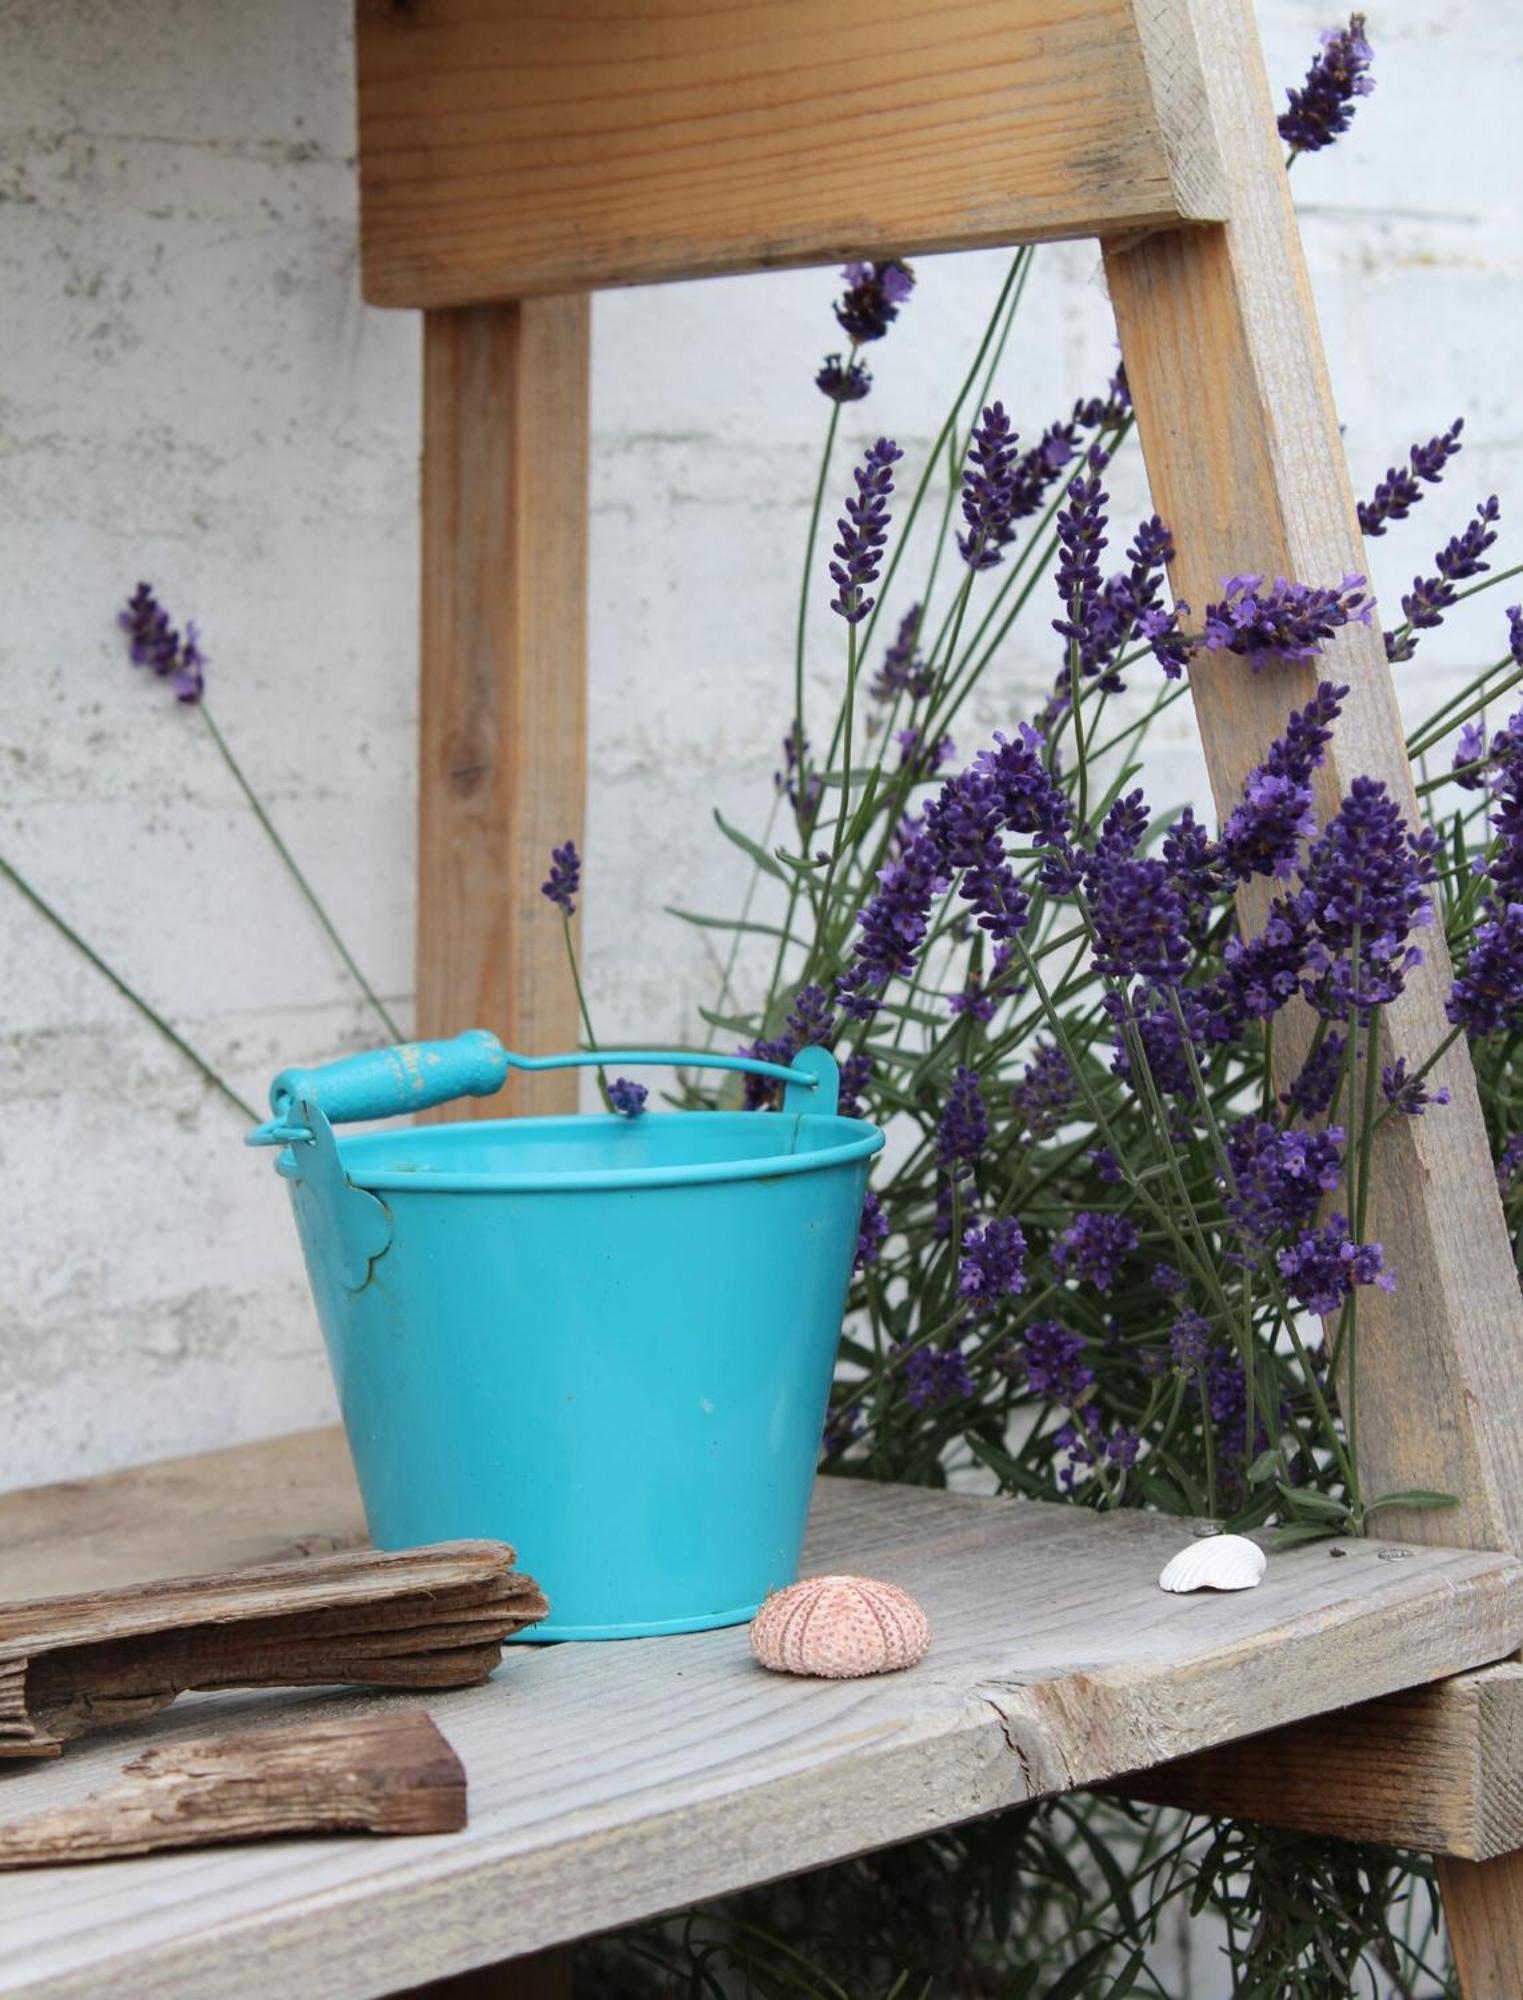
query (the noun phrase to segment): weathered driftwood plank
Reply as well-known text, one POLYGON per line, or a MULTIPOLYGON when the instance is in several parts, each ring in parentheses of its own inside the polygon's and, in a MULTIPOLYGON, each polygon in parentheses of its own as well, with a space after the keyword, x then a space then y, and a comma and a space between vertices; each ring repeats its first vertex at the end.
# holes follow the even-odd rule
POLYGON ((55 1756, 66 1741, 86 1730, 139 1720, 191 1689, 330 1685, 343 1682, 416 1688, 463 1686, 482 1679, 496 1666, 504 1639, 546 1615, 545 1599, 532 1579, 513 1570, 514 1552, 499 1542, 461 1542, 398 1552, 356 1551, 70 1597, 0 1605, 0 1759, 55 1756))
MULTIPOLYGON (((67 1871, 0 1886, 0 1989, 60 1999, 112 1983, 115 2000, 199 1994, 213 1977, 227 1990, 291 1983, 344 2000, 446 1975, 1166 1759, 1506 1656, 1523 1638, 1523 1566, 1511 1557, 1421 1549, 1396 1562, 1368 1543, 1333 1561, 1322 1547, 1273 1556, 1263 1586, 1232 1597, 1169 1597, 1155 1580, 1182 1533, 1177 1521, 825 1480, 818 1491, 807 1556, 810 1569, 855 1569, 905 1585, 927 1606, 936 1635, 930 1658, 914 1672, 861 1683, 819 1684, 766 1675, 752 1662, 744 1629, 620 1644, 511 1647, 487 1686, 427 1701, 471 1774, 471 1827, 448 1846, 281 1845, 140 1862, 127 1883, 67 1871)), ((106 1747, 85 1744, 47 1776, 94 1783, 114 1768, 106 1747)), ((8 1780, 6 1802, 15 1812, 46 1800, 41 1769, 8 1780)), ((201 1715, 188 1708, 178 1728, 207 1734, 201 1715)), ((178 1710, 151 1726, 173 1730, 178 1710)))
POLYGON ((380 1715, 233 1732, 199 1741, 157 1746, 125 1764, 120 1781, 76 1804, 61 1806, 0 1826, 0 1869, 30 1868, 141 1855, 155 1851, 316 1832, 358 1831, 391 1835, 457 1832, 466 1824, 466 1775, 450 1746, 426 1713, 388 1711, 380 1715))
POLYGON ((424 9, 360 0, 357 19, 362 265, 366 296, 373 304, 434 307, 768 266, 1089 234, 1224 213, 1189 35, 1162 36, 1151 79, 1130 0, 833 0, 827 33, 813 0, 757 0, 744 7, 694 7, 690 0, 574 0, 548 8, 519 0, 434 0, 424 9))
MULTIPOLYGON (((449 1036, 472 1024, 490 1026, 509 1046, 535 1054, 576 1046, 581 1032, 574 986, 556 912, 539 896, 553 844, 582 837, 586 750, 586 614, 590 307, 588 299, 560 297, 427 314, 425 321, 417 987, 417 1032, 449 1036)), ((575 1110, 576 1073, 514 1074, 502 1093, 439 1108, 437 1119, 575 1110)))
POLYGON ((139 1466, 111 1474, 0 1494, 0 1602, 111 1589, 133 1583, 277 1562, 362 1545, 367 1539, 363 1513, 342 1430, 331 1427, 139 1466))
POLYGON ((1123 1780, 1115 1789, 1138 1799, 1334 1837, 1403 1846, 1478 1862, 1523 1848, 1523 1664, 1507 1662, 1199 1753, 1123 1780))
MULTIPOLYGON (((1105 260, 1154 497, 1177 540, 1174 586, 1200 613, 1232 572, 1256 571, 1325 585, 1367 569, 1252 15, 1246 0, 1197 0, 1191 10, 1230 199, 1228 223, 1109 245, 1105 260)), ((1395 1296, 1366 1291, 1361 1301, 1357 1380, 1359 1464, 1367 1497, 1420 1487, 1458 1496, 1455 1510, 1378 1516, 1378 1531, 1402 1538, 1523 1549, 1523 1301, 1500 1209, 1468 1056, 1456 1046, 1434 1073, 1455 1099, 1440 1116, 1391 1120, 1380 1137, 1369 1234, 1382 1242, 1399 1278, 1395 1296)), ((1378 629, 1354 627, 1341 634, 1320 664, 1252 672, 1244 661, 1207 657, 1191 679, 1217 806, 1225 813, 1291 710, 1328 674, 1352 685, 1324 774, 1322 807, 1331 809, 1357 773, 1380 777, 1417 820, 1400 716, 1378 629)), ((1388 1016, 1388 1054, 1419 1068, 1445 1037, 1449 966, 1440 931, 1424 935, 1425 960, 1388 1016)), ((1257 930, 1272 884, 1244 894, 1245 922, 1257 930)), ((1142 0, 1143 11, 1177 22, 1174 0, 1142 0)), ((1293 1064, 1296 1038, 1288 1019, 1275 1053, 1293 1064)))

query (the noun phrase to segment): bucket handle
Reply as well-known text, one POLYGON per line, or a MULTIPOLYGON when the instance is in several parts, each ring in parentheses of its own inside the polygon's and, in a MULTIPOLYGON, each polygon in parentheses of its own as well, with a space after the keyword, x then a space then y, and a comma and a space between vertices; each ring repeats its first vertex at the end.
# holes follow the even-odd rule
POLYGON ((318 1105, 330 1123, 346 1123, 401 1115, 466 1096, 488 1097, 500 1089, 511 1070, 533 1072, 583 1067, 689 1066, 735 1071, 783 1082, 783 1111, 835 1116, 839 1094, 839 1069, 831 1053, 815 1045, 801 1050, 790 1066, 745 1056, 682 1050, 593 1050, 532 1057, 506 1050, 492 1032, 476 1028, 450 1039, 403 1044, 346 1057, 316 1068, 283 1070, 269 1090, 272 1118, 248 1133, 246 1143, 254 1146, 300 1144, 314 1137, 308 1126, 292 1121, 301 1103, 318 1105))

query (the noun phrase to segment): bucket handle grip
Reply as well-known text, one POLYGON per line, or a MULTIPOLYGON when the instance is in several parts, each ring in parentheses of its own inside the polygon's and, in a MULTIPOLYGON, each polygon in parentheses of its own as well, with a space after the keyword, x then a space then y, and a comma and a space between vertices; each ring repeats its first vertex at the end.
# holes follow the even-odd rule
POLYGON ((468 1096, 490 1096, 502 1087, 510 1071, 534 1072, 583 1067, 689 1066, 735 1071, 784 1082, 783 1111, 831 1116, 838 1107, 839 1071, 834 1057, 820 1046, 805 1047, 788 1066, 747 1056, 683 1050, 592 1050, 533 1057, 506 1050, 492 1032, 476 1028, 450 1039, 403 1044, 350 1056, 316 1068, 283 1070, 269 1090, 272 1118, 246 1135, 248 1145, 284 1145, 311 1140, 312 1132, 294 1119, 302 1102, 318 1105, 330 1123, 348 1123, 401 1115, 468 1096))

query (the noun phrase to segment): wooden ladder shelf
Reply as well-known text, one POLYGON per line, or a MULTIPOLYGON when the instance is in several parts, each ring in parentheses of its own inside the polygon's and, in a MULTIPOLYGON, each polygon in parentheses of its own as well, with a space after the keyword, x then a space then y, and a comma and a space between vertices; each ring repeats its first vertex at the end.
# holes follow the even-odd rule
MULTIPOLYGON (((1057 237, 1099 236, 1154 498, 1176 541, 1175 593, 1200 606, 1242 570, 1326 584, 1366 566, 1249 0, 830 0, 749 0, 358 0, 361 257, 367 298, 425 312, 418 1032, 437 1035, 479 1018, 530 1052, 576 1040, 575 999, 535 891, 549 846, 581 831, 584 785, 589 293, 604 286, 1057 237)), ((1434 1850, 1468 2000, 1523 1995, 1519 1702, 1523 1604, 1523 1310, 1466 1053, 1454 1048, 1434 1076, 1454 1098, 1443 1117, 1389 1122, 1375 1167, 1372 1223, 1403 1279, 1360 1323, 1360 1464, 1369 1491, 1431 1488, 1458 1496, 1456 1509, 1380 1519, 1408 1554, 1368 1542, 1293 1552, 1246 1598, 1169 1600, 1152 1583, 1179 1523, 823 1481, 807 1561, 877 1568, 923 1595, 940 1637, 924 1669, 878 1685, 784 1685, 752 1670, 739 1634, 513 1651, 493 1684, 428 1703, 472 1775, 472 1826, 450 1844, 333 1842, 0 1881, 0 1991, 63 1996, 110 1982, 119 2000, 279 1985, 344 1999, 457 1972, 1061 1789, 1120 1780, 1139 1794, 1434 1850)), ((15 1596, 230 1565, 360 1536, 343 1450, 320 1433, 0 1501, 0 1591, 15 1596)), ((1319 669, 1210 663, 1191 682, 1217 805, 1227 806, 1319 669)), ((1398 712, 1378 628, 1342 631, 1323 666, 1353 687, 1323 778, 1325 808, 1365 771, 1416 812, 1398 712)), ((1442 1038, 1448 964, 1436 938, 1388 1024, 1389 1054, 1418 1065, 1442 1038)), ((557 1074, 510 1085, 509 1110, 567 1108, 575 1081, 557 1074)), ((79 1789, 98 1786, 109 1753, 84 1750, 79 1789)), ((1244 925, 1259 928, 1264 885, 1244 890, 1244 925)), ((37 1773, 6 1781, 18 1809, 37 1773)))

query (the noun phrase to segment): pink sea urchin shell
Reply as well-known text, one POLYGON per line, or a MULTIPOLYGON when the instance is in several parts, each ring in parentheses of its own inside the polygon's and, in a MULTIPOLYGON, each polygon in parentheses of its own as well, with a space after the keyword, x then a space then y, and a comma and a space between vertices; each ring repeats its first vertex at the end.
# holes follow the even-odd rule
POLYGON ((831 1678, 849 1678, 899 1670, 916 1665, 930 1648, 931 1630, 925 1613, 913 1598, 896 1586, 862 1577, 835 1575, 807 1579, 770 1595, 750 1624, 751 1647, 759 1663, 772 1671, 831 1678))

